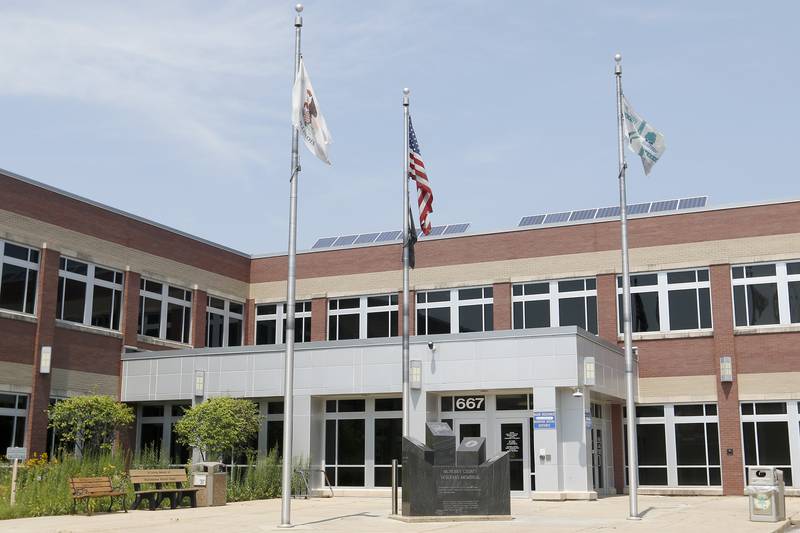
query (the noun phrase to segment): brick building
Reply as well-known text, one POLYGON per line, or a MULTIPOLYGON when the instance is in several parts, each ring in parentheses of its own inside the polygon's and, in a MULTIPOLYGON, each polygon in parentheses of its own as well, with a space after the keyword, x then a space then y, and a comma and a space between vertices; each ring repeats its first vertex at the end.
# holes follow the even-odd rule
MULTIPOLYGON (((3 171, 0 183, 0 447, 25 444, 32 452, 53 449, 58 438, 47 431, 46 407, 63 397, 94 392, 111 394, 137 406, 137 423, 130 439, 134 447, 154 446, 179 461, 188 453, 175 444, 171 429, 185 405, 222 393, 257 400, 265 418, 255 446, 263 451, 280 445, 282 426, 282 326, 287 263, 285 254, 253 257, 3 171)), ((483 234, 454 234, 424 239, 417 246, 417 268, 411 273, 412 360, 419 363, 422 383, 413 391, 412 435, 421 433, 425 420, 447 420, 460 437, 477 434, 487 437, 488 451, 511 450, 514 495, 547 498, 582 498, 623 491, 626 484, 621 339, 618 312, 620 282, 619 221, 595 216, 483 234), (533 423, 550 412, 556 419, 552 426, 533 423)), ((800 488, 791 475, 800 459, 800 365, 795 360, 800 329, 800 234, 792 229, 800 213, 800 201, 715 208, 655 204, 629 222, 635 346, 638 350, 637 411, 641 491, 659 493, 741 494, 747 465, 784 466, 788 486, 800 488)), ((397 338, 401 284, 400 243, 374 242, 317 248, 298 253, 297 404, 295 439, 299 451, 343 490, 376 490, 387 484, 387 466, 399 451, 400 346, 397 338)))

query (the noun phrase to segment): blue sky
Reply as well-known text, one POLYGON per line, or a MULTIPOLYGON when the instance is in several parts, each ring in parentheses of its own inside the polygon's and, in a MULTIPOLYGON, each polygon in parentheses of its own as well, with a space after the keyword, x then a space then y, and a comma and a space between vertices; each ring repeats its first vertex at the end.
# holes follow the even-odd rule
MULTIPOLYGON (((298 247, 308 249, 318 237, 394 229, 402 224, 402 87, 412 88, 412 117, 435 195, 433 225, 470 221, 474 232, 514 227, 524 215, 617 204, 613 53, 622 52, 625 93, 637 111, 666 136, 667 152, 646 179, 634 154, 628 154, 630 202, 709 194, 710 206, 800 197, 796 190, 800 76, 798 67, 800 3, 726 1, 626 2, 306 1, 303 47, 306 64, 334 140, 329 168, 302 147, 298 247)), ((0 167, 249 253, 286 251, 294 4, 274 1, 97 1, 5 1, 0 6, 0 167)))

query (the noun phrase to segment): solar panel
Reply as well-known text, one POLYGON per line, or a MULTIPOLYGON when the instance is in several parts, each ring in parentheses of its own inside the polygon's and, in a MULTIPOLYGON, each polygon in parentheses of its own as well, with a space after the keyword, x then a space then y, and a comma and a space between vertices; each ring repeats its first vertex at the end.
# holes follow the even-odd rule
POLYGON ((435 226, 431 228, 431 231, 428 237, 433 236, 437 236, 443 234, 444 230, 445 230, 446 226, 435 226))
POLYGON ((705 207, 707 202, 708 196, 704 196, 702 197, 695 197, 691 198, 681 199, 678 206, 678 209, 685 209, 698 208, 705 207))
POLYGON ((548 214, 545 219, 544 223, 546 224, 553 223, 564 222, 568 220, 571 212, 563 212, 557 213, 548 214))
POLYGON ((448 225, 443 233, 446 235, 460 233, 464 233, 470 225, 469 223, 458 224, 448 225))
POLYGON ((573 221, 593 219, 596 215, 597 209, 587 209, 585 210, 573 211, 569 217, 569 221, 573 221))
POLYGON ((613 206, 609 207, 599 208, 595 217, 596 218, 618 217, 620 213, 620 209, 619 206, 613 206))
POLYGON ((379 233, 368 233, 366 234, 362 234, 358 236, 354 243, 355 244, 363 244, 372 243, 379 235, 379 233))
POLYGON ((518 226, 538 225, 543 224, 545 217, 545 215, 536 215, 534 216, 527 216, 522 218, 518 226))
POLYGON ((661 201, 653 202, 650 209, 650 213, 658 212, 663 211, 672 211, 677 209, 678 205, 678 200, 668 200, 666 201, 661 201))
POLYGON ((334 243, 333 246, 344 246, 353 244, 358 235, 348 235, 339 237, 334 243))
POLYGON ((313 244, 312 248, 324 248, 329 247, 336 241, 337 237, 331 237, 327 238, 322 238, 318 239, 314 245, 313 244))
POLYGON ((627 206, 627 211, 628 215, 632 215, 641 214, 647 213, 649 211, 650 203, 646 203, 634 204, 627 206))
POLYGON ((397 240, 401 237, 402 233, 401 231, 387 231, 379 234, 375 242, 385 242, 397 240))

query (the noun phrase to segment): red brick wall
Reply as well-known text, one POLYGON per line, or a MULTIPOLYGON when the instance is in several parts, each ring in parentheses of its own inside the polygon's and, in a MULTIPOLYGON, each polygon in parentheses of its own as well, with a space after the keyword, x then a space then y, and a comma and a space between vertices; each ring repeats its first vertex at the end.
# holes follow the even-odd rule
MULTIPOLYGON (((714 340, 711 336, 695 338, 668 339, 658 340, 634 340, 633 344, 639 349, 639 378, 656 377, 706 375, 714 373, 714 364, 713 360, 714 340)), ((620 346, 624 345, 620 342, 620 346)))
POLYGON ((123 336, 123 344, 134 347, 137 347, 137 339, 139 308, 139 296, 141 277, 138 273, 129 271, 125 273, 125 279, 123 291, 123 304, 124 308, 121 319, 120 325, 120 329, 123 336))
POLYGON ((618 335, 616 300, 616 274, 603 274, 597 276, 597 291, 598 335, 602 338, 613 343, 617 343, 618 335))
POLYGON ((53 353, 54 367, 71 370, 119 376, 119 363, 122 350, 122 339, 115 337, 70 329, 66 326, 57 326, 55 330, 55 337, 53 353))
POLYGON ((311 321, 311 341, 323 341, 327 339, 326 335, 327 327, 327 318, 328 302, 327 298, 312 298, 311 321))
POLYGON ((19 320, 0 318, 0 361, 4 361, 27 364, 33 364, 33 359, 32 354, 37 328, 37 324, 19 320))
POLYGON ((713 350, 709 355, 716 379, 718 406, 723 490, 726 495, 741 495, 744 487, 742 450, 737 377, 732 383, 721 383, 719 379, 719 365, 721 355, 732 357, 735 377, 738 370, 738 358, 733 333, 731 290, 731 277, 729 265, 713 265, 710 270, 713 323, 715 332, 713 350), (726 449, 733 449, 733 455, 727 455, 726 449))
POLYGON ((493 286, 493 310, 494 330, 507 330, 512 329, 512 318, 511 287, 511 283, 495 283, 493 286))
POLYGON ((244 323, 244 345, 255 345, 255 299, 247 299, 245 303, 243 319, 244 323))
POLYGON ((250 265, 249 258, 152 225, 54 192, 0 173, 0 196, 3 200, 3 209, 125 246, 239 280, 248 282, 250 265))

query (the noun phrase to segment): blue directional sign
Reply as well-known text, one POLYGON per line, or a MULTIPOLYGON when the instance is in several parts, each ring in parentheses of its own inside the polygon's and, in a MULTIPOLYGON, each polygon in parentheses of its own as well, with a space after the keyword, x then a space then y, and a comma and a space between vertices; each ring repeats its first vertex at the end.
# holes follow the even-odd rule
POLYGON ((533 418, 533 430, 544 429, 556 429, 556 411, 534 411, 533 418))

